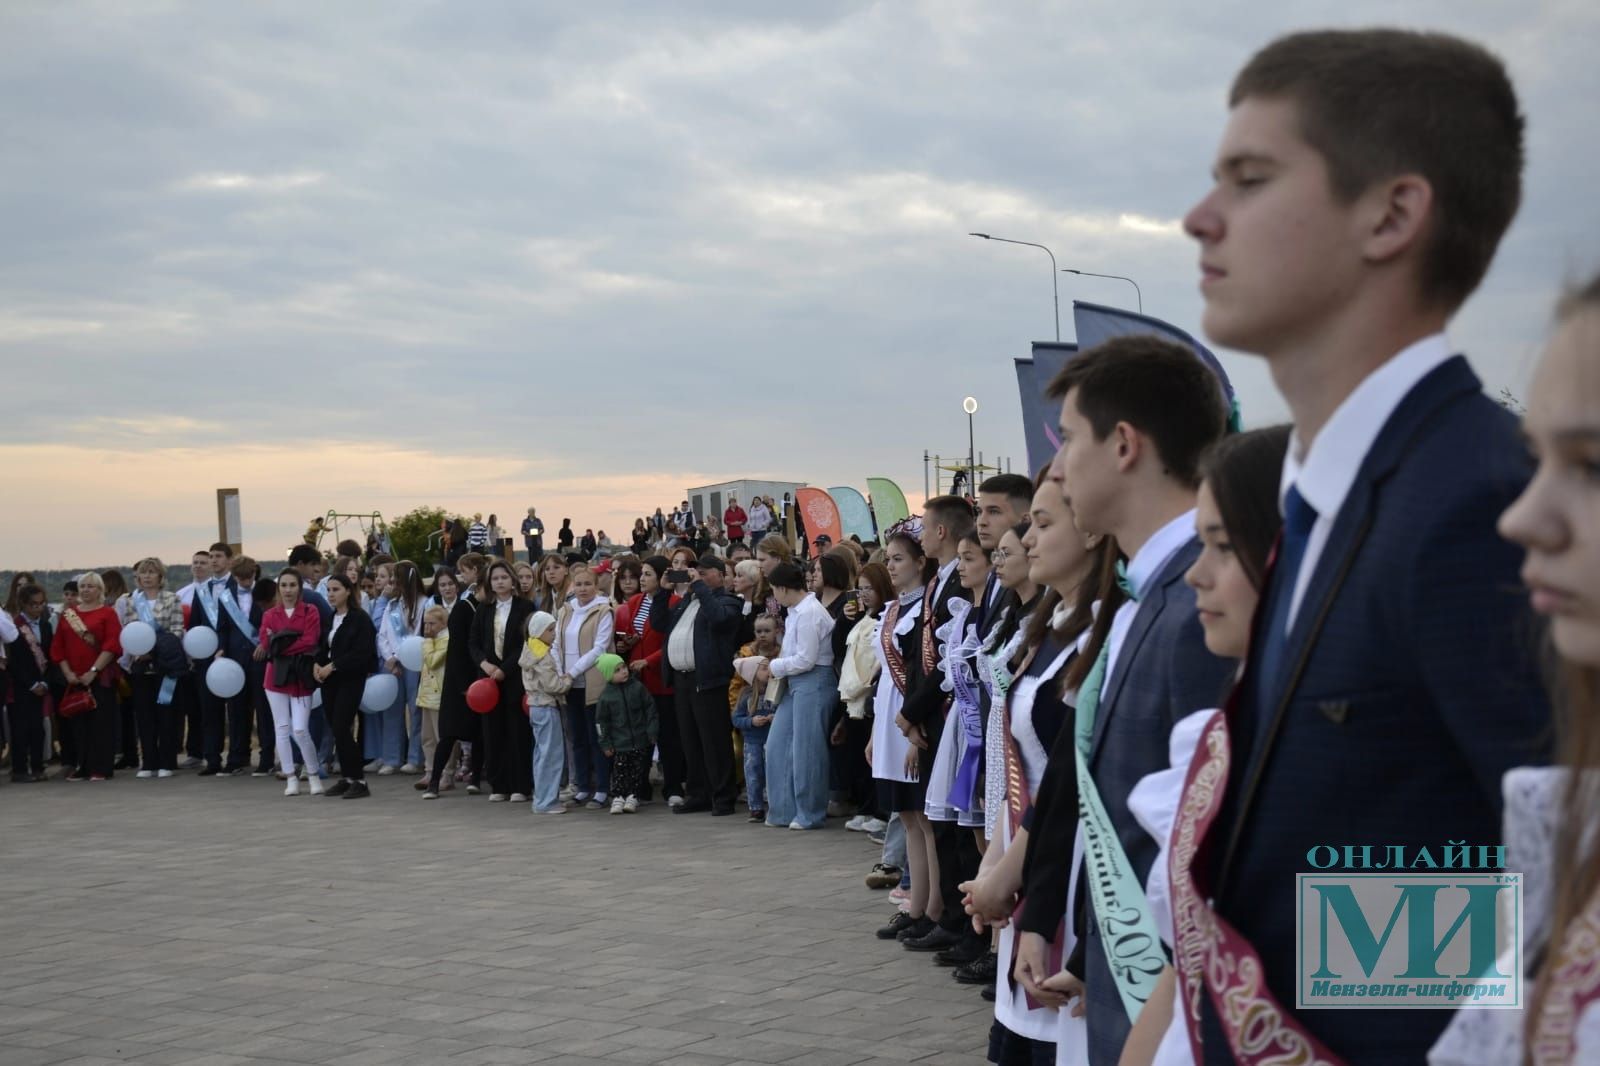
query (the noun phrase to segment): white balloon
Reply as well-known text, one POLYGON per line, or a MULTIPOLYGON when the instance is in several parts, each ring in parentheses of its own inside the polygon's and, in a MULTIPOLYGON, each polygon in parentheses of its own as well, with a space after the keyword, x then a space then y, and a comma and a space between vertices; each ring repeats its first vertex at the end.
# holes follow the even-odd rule
POLYGON ((187 655, 194 660, 202 660, 213 656, 218 648, 218 636, 214 629, 202 626, 188 630, 183 637, 182 644, 187 655))
POLYGON ((369 677, 366 681, 360 706, 362 712, 370 714, 382 712, 393 705, 399 693, 399 681, 394 675, 387 673, 380 673, 369 677))
POLYGON ((147 654, 154 648, 156 641, 156 633, 153 627, 141 620, 134 620, 122 628, 120 639, 123 650, 130 655, 139 656, 147 654))
POLYGON ((405 638, 400 643, 396 656, 399 661, 407 670, 415 672, 421 670, 423 665, 423 637, 414 635, 405 638))
POLYGON ((239 694, 244 689, 246 682, 246 674, 244 668, 230 658, 214 659, 206 673, 207 688, 212 694, 221 699, 228 699, 239 694))

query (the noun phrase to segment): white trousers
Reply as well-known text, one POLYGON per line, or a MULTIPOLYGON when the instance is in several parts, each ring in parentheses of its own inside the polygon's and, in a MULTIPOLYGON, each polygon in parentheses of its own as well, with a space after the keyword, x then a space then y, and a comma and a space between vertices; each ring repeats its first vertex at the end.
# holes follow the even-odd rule
POLYGON ((282 771, 287 775, 293 775, 295 766, 294 745, 298 745, 309 772, 314 769, 320 771, 319 758, 308 729, 311 706, 310 696, 294 696, 269 690, 266 694, 273 718, 277 756, 282 771))

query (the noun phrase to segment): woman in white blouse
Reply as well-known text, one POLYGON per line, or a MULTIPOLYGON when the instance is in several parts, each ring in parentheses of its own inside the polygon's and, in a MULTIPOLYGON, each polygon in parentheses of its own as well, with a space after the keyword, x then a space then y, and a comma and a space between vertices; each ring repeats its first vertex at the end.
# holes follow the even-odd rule
POLYGON ((773 593, 788 613, 780 656, 763 662, 756 675, 758 687, 777 677, 785 682, 785 692, 775 712, 766 747, 768 808, 766 825, 797 830, 821 829, 825 822, 828 797, 828 718, 837 697, 837 676, 833 670, 832 616, 806 588, 806 575, 791 562, 776 566, 769 578, 773 593))

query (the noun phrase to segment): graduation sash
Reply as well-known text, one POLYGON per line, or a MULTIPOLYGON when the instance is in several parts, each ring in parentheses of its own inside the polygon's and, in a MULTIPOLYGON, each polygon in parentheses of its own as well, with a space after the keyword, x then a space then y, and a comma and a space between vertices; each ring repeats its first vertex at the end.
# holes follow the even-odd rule
MULTIPOLYGON (((157 621, 152 608, 145 593, 141 590, 136 590, 132 597, 134 607, 139 619, 158 632, 166 631, 157 621)), ((157 705, 165 706, 171 703, 176 688, 176 678, 172 676, 164 676, 157 695, 157 705)))
POLYGON ((1080 824, 1083 830, 1088 883, 1105 953, 1127 1016, 1134 1022, 1150 996, 1167 959, 1142 885, 1131 866, 1091 774, 1088 759, 1102 684, 1109 664, 1110 644, 1107 640, 1079 691, 1076 713, 1074 751, 1078 782, 1080 824))
POLYGON ((904 696, 907 686, 907 674, 904 659, 900 652, 895 637, 894 630, 900 614, 901 606, 897 599, 885 608, 883 620, 880 629, 880 641, 885 660, 892 680, 899 692, 904 696))
POLYGON ((1201 1046, 1201 997, 1208 994, 1237 1063, 1250 1066, 1291 1063, 1301 1066, 1342 1066, 1342 1061, 1299 1024, 1266 988, 1262 961, 1248 941, 1214 911, 1194 874, 1200 870, 1209 833, 1213 830, 1225 796, 1231 758, 1228 717, 1231 708, 1213 716, 1201 736, 1189 768, 1169 844, 1169 878, 1176 939, 1173 964, 1179 980, 1179 1001, 1196 1061, 1204 1061, 1201 1046))
POLYGON ((1587 1009, 1600 1000, 1600 900, 1592 900, 1561 935, 1562 939, 1555 955, 1555 964, 1546 977, 1543 1006, 1535 1025, 1529 1049, 1530 1060, 1538 1065, 1576 1062, 1575 1034, 1579 1023, 1587 1009))
POLYGON ((240 607, 235 596, 224 585, 223 595, 219 598, 210 590, 209 582, 196 590, 213 629, 216 629, 219 621, 218 606, 219 602, 230 618, 251 645, 255 645, 258 640, 258 632, 240 607))
POLYGON ((974 810, 977 780, 983 757, 984 738, 979 686, 971 665, 981 648, 975 627, 966 624, 974 611, 968 604, 953 609, 953 621, 945 645, 946 684, 952 693, 962 733, 962 748, 950 793, 950 805, 965 810, 974 810))

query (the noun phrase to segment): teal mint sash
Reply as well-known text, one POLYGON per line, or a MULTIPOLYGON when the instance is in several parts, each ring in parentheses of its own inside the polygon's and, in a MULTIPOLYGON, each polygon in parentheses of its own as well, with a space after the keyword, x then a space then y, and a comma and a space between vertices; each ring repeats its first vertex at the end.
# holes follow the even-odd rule
POLYGON ((1083 828, 1088 881, 1107 961, 1130 1022, 1137 1019, 1167 961, 1141 882, 1132 870, 1114 826, 1104 806, 1087 764, 1102 684, 1109 665, 1110 643, 1108 639, 1079 690, 1079 701, 1076 708, 1074 749, 1078 782, 1080 823, 1083 828))

